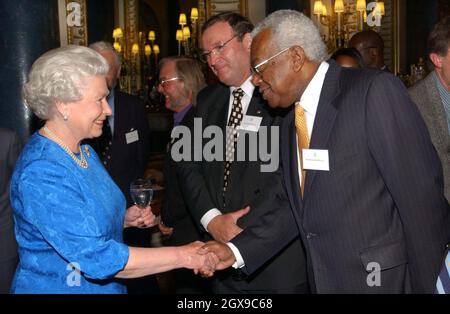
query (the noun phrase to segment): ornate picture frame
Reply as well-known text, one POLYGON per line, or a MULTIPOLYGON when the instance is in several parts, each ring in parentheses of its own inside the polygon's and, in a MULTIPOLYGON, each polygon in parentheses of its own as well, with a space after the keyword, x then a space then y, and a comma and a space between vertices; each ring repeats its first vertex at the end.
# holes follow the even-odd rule
POLYGON ((61 46, 70 45, 81 45, 86 46, 88 43, 87 18, 87 13, 86 0, 58 0, 59 19, 60 31, 60 42, 61 46))
POLYGON ((228 11, 235 12, 240 14, 244 16, 248 16, 248 0, 205 0, 206 4, 205 6, 206 10, 206 20, 213 15, 223 12, 228 11))

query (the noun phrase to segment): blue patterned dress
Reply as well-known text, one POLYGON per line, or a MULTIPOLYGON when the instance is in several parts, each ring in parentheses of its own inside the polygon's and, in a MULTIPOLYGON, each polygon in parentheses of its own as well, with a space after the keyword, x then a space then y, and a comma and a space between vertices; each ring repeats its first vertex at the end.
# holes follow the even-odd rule
POLYGON ((12 293, 126 293, 126 288, 112 277, 124 268, 128 260, 129 250, 122 240, 122 234, 125 211, 125 198, 107 173, 93 149, 89 147, 89 156, 85 155, 89 165, 87 169, 81 168, 59 145, 35 132, 25 147, 16 165, 11 183, 11 200, 14 211, 15 232, 19 248, 20 263, 17 268, 11 290, 12 293))

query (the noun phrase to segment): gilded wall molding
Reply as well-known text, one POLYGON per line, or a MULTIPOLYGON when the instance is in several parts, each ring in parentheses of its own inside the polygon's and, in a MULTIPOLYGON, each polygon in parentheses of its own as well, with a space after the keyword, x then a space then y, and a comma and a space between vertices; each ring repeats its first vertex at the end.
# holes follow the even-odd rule
POLYGON ((61 42, 61 45, 69 44, 86 46, 88 43, 87 14, 86 0, 67 0, 63 1, 59 1, 59 5, 64 5, 66 10, 60 10, 60 26, 65 25, 65 29, 61 29, 59 30, 67 35, 65 36, 61 36, 62 40, 67 40, 67 43, 61 42), (65 12, 64 16, 61 16, 61 12, 65 12), (61 18, 63 20, 61 23, 61 18))

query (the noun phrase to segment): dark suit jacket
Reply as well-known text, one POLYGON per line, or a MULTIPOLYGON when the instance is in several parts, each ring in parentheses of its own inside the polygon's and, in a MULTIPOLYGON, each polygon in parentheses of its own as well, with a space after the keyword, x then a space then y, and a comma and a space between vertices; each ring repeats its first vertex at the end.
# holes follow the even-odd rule
MULTIPOLYGON (((119 187, 126 197, 128 206, 133 204, 129 192, 129 184, 135 179, 143 176, 149 158, 150 150, 150 138, 148 120, 144 105, 140 99, 134 96, 119 91, 115 91, 114 100, 114 130, 111 151, 111 159, 105 167, 114 181, 119 187), (134 130, 138 131, 139 140, 133 143, 127 144, 126 139, 126 134, 134 130)), ((98 138, 87 141, 95 149, 100 157, 103 153, 100 148, 103 135, 98 138)))
POLYGON ((443 194, 442 169, 425 125, 416 106, 412 103, 403 84, 392 75, 382 71, 344 69, 330 61, 330 67, 326 75, 319 102, 312 133, 310 148, 328 150, 330 171, 307 170, 304 197, 303 201, 299 196, 296 142, 293 109, 284 119, 281 134, 282 159, 285 183, 292 208, 306 247, 311 281, 318 293, 398 293, 407 292, 432 293, 434 288, 445 246, 450 237, 450 210, 443 194), (367 283, 369 272, 373 270, 373 261, 380 266, 380 286, 370 287, 367 283))
POLYGON ((430 133, 431 139, 439 155, 443 168, 446 198, 450 203, 450 138, 445 110, 438 90, 436 84, 433 73, 432 73, 409 89, 409 92, 413 101, 416 103, 424 119, 430 133))
POLYGON ((12 210, 10 203, 10 180, 15 164, 21 149, 21 142, 17 134, 12 131, 4 129, 0 129, 0 212, 0 262, 5 262, 17 256, 17 245, 14 234, 12 210))
MULTIPOLYGON (((181 245, 190 243, 194 241, 203 239, 204 235, 198 228, 187 208, 183 197, 176 169, 176 162, 172 159, 170 151, 172 145, 169 143, 167 154, 165 158, 164 169, 165 193, 161 213, 161 218, 165 225, 174 228, 173 232, 168 241, 171 245, 181 245)), ((191 107, 180 123, 180 126, 185 126, 189 128, 193 128, 194 111, 195 107, 191 107)))
MULTIPOLYGON (((264 234, 270 234, 275 237, 286 229, 286 223, 295 227, 293 218, 288 221, 277 218, 278 211, 285 210, 289 212, 289 206, 284 189, 282 185, 280 172, 266 173, 260 171, 261 159, 249 162, 237 161, 232 162, 228 188, 225 198, 225 207, 223 203, 223 185, 224 161, 216 161, 182 162, 178 163, 178 171, 179 177, 182 181, 182 192, 191 213, 201 229, 200 219, 208 211, 213 208, 217 208, 224 213, 237 210, 249 205, 251 209, 249 214, 240 219, 237 223, 248 237, 240 243, 236 243, 245 261, 251 252, 266 248, 251 243, 261 235, 253 231, 248 233, 245 229, 259 219, 266 228, 257 229, 264 234)), ((256 271, 252 268, 248 272, 253 274, 243 281, 234 281, 232 274, 233 270, 218 272, 215 277, 240 291, 266 291, 277 292, 306 282, 304 253, 300 240, 293 235, 289 244, 285 243, 276 249, 278 254, 256 271)), ((206 88, 199 94, 197 104, 195 117, 201 119, 203 129, 209 126, 219 126, 225 135, 230 91, 228 87, 218 84, 206 88)), ((247 115, 259 116, 263 118, 261 126, 270 126, 274 123, 273 119, 256 89, 247 111, 247 115)), ((203 142, 203 147, 210 140, 206 138, 203 142)))

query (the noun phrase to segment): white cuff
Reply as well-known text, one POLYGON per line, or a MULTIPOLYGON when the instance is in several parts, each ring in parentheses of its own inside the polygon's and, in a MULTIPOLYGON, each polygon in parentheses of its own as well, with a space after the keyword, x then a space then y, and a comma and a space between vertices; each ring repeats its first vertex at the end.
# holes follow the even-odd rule
POLYGON ((209 232, 207 228, 208 225, 212 219, 222 214, 217 208, 213 208, 204 214, 200 221, 205 230, 209 232))
POLYGON ((226 243, 232 251, 234 255, 236 260, 233 264, 232 267, 236 269, 241 268, 245 266, 245 263, 238 249, 235 245, 230 242, 226 243))

